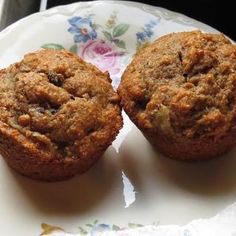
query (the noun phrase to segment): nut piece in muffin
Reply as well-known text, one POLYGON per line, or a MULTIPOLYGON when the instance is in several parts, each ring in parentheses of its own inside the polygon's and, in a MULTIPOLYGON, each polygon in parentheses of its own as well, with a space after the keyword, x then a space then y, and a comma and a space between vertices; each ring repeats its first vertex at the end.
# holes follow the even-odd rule
POLYGON ((164 154, 172 158, 186 160, 195 160, 211 158, 223 153, 231 148, 236 142, 236 46, 229 41, 226 37, 221 34, 217 34, 203 33, 199 31, 193 31, 168 34, 158 39, 155 42, 138 52, 131 63, 124 72, 118 92, 121 97, 121 102, 126 112, 132 120, 155 148, 164 154))
POLYGON ((112 88, 109 73, 103 73, 92 65, 85 62, 75 55, 64 50, 42 50, 25 55, 23 60, 0 71, 0 153, 11 167, 26 176, 37 179, 48 181, 64 180, 89 169, 100 157, 115 138, 122 126, 122 121, 119 96, 112 88))

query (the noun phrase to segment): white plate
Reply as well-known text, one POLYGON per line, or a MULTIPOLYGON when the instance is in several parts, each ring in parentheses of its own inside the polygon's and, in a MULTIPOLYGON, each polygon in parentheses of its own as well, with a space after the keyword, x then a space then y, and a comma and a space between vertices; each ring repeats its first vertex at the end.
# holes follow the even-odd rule
MULTIPOLYGON (((11 235, 37 236, 42 232, 41 223, 46 223, 59 226, 73 232, 79 232, 78 226, 84 226, 85 230, 90 231, 90 226, 85 224, 94 222, 126 226, 130 223, 149 224, 155 223, 164 224, 184 224, 194 219, 213 216, 219 211, 235 201, 236 195, 236 157, 232 151, 223 158, 219 158, 208 162, 196 163, 185 163, 175 161, 165 158, 153 151, 142 135, 125 115, 125 124, 118 138, 108 150, 100 162, 84 175, 78 176, 68 181, 56 183, 43 183, 31 180, 19 175, 7 167, 2 158, 0 160, 0 235, 11 235)), ((103 70, 109 70, 112 76, 114 86, 118 86, 120 75, 138 47, 164 34, 176 31, 187 31, 198 28, 205 31, 216 32, 213 28, 182 15, 163 9, 137 3, 114 1, 84 2, 54 8, 44 12, 35 14, 17 22, 0 33, 0 62, 1 68, 21 59, 24 54, 38 49, 42 47, 62 47, 75 51, 85 59, 95 64, 103 70)))

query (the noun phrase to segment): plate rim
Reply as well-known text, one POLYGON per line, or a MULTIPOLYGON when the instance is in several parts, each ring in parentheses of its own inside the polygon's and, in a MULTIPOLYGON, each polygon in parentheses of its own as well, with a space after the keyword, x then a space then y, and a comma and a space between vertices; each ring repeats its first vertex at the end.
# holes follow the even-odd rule
POLYGON ((188 16, 184 14, 161 7, 139 2, 134 1, 108 0, 110 1, 102 0, 97 0, 95 1, 91 1, 77 2, 69 4, 55 6, 44 11, 34 13, 27 16, 15 22, 8 26, 0 32, 0 40, 7 34, 13 30, 19 25, 31 20, 36 17, 45 17, 56 14, 60 14, 64 11, 68 11, 68 9, 72 8, 76 8, 72 11, 76 12, 80 8, 85 8, 90 7, 94 5, 102 4, 119 5, 139 9, 156 17, 157 17, 157 14, 160 14, 159 18, 160 17, 170 21, 177 22, 179 21, 182 24, 197 27, 202 29, 206 29, 206 31, 210 31, 218 33, 222 33, 219 30, 209 25, 188 16))

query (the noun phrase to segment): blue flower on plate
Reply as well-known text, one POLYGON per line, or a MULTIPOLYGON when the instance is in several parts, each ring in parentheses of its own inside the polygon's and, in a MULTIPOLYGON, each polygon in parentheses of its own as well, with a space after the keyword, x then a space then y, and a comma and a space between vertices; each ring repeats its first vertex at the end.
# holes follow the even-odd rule
POLYGON ((183 233, 183 236, 191 236, 193 234, 187 229, 185 229, 183 233))
POLYGON ((136 34, 137 40, 140 41, 145 41, 146 36, 144 32, 139 32, 137 33, 136 34))
POLYGON ((147 40, 153 35, 153 31, 151 30, 149 30, 145 29, 144 31, 136 33, 137 40, 140 42, 143 42, 147 40))
POLYGON ((155 27, 157 25, 157 21, 151 20, 150 19, 149 23, 145 24, 145 28, 147 29, 151 29, 155 27))
POLYGON ((88 18, 84 18, 77 16, 70 18, 68 21, 71 26, 68 30, 70 33, 74 35, 74 42, 77 43, 83 42, 84 43, 91 39, 92 40, 96 38, 97 36, 97 34, 90 19, 88 18))
POLYGON ((153 36, 154 32, 153 33, 153 28, 157 25, 158 21, 151 20, 146 24, 144 25, 143 30, 144 31, 138 32, 136 33, 136 37, 138 42, 141 43, 145 42, 146 41, 153 36))
POLYGON ((90 235, 92 236, 96 236, 102 234, 100 233, 104 233, 107 232, 111 230, 111 227, 107 224, 98 224, 94 226, 91 231, 90 235))

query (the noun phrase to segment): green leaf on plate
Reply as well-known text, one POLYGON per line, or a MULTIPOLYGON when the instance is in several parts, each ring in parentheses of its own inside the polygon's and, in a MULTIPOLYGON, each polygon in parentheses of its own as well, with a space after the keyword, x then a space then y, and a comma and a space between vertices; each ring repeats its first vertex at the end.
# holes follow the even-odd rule
POLYGON ((100 24, 92 23, 92 28, 95 30, 99 28, 100 27, 102 26, 100 24))
POLYGON ((107 31, 102 31, 102 32, 106 38, 107 40, 112 41, 112 35, 107 31))
POLYGON ((98 222, 98 220, 94 220, 93 224, 96 225, 98 222))
POLYGON ((120 227, 116 225, 112 225, 112 229, 113 231, 117 231, 120 230, 120 227))
POLYGON ((131 228, 135 228, 144 226, 142 224, 130 223, 128 223, 128 227, 131 228))
POLYGON ((143 227, 145 225, 141 224, 136 224, 138 228, 139 227, 143 227))
POLYGON ((128 30, 129 26, 128 24, 118 24, 118 25, 114 27, 113 32, 113 37, 118 37, 122 35, 128 30))
POLYGON ((118 41, 114 41, 117 47, 124 49, 126 49, 126 46, 124 41, 122 40, 116 40, 118 41))
POLYGON ((45 223, 43 223, 42 222, 41 227, 43 230, 43 232, 39 235, 49 235, 54 232, 57 231, 65 231, 61 228, 56 226, 52 226, 45 223))
POLYGON ((92 229, 93 225, 91 224, 86 224, 87 227, 91 227, 92 229))
POLYGON ((62 45, 53 43, 46 43, 48 44, 44 44, 40 47, 46 49, 51 49, 58 50, 65 49, 62 45))
POLYGON ((80 234, 85 235, 89 232, 87 231, 83 228, 82 227, 78 227, 80 231, 80 234))
POLYGON ((69 51, 76 54, 77 52, 77 45, 76 44, 72 45, 69 49, 69 51))

